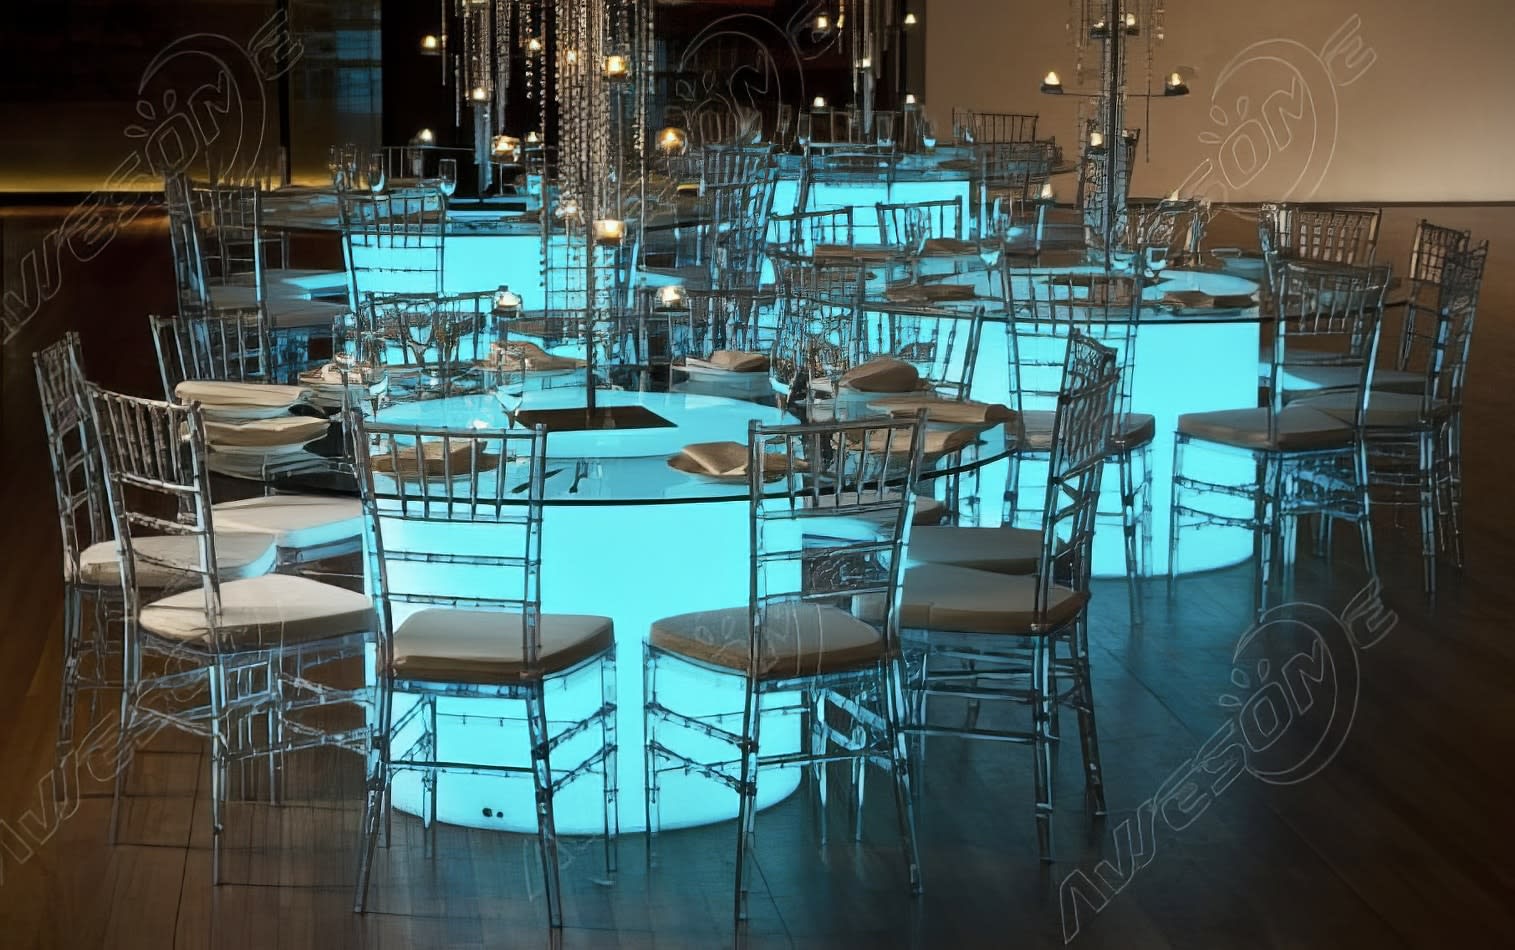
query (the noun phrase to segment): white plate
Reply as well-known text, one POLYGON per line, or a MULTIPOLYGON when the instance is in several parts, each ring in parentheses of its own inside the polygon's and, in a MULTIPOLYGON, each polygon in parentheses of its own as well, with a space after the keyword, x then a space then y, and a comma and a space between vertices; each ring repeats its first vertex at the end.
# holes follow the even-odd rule
POLYGON ((305 451, 305 446, 320 439, 314 439, 306 442, 274 446, 230 446, 213 445, 209 447, 212 455, 230 456, 245 459, 280 460, 299 455, 305 451))
POLYGON ((205 420, 212 422, 237 423, 277 418, 287 416, 294 404, 281 407, 211 407, 202 404, 202 410, 205 420))

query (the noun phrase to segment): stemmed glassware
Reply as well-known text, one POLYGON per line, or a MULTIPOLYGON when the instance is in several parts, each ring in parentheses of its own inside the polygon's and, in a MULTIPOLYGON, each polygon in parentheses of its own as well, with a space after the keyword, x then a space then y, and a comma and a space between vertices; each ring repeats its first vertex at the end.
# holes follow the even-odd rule
POLYGON ((811 114, 802 111, 797 118, 796 140, 802 152, 807 149, 812 139, 812 131, 813 123, 811 114))
POLYGON ((450 198, 454 194, 457 184, 457 160, 452 158, 445 158, 440 160, 438 164, 439 170, 438 189, 445 196, 450 198))
POLYGON ((385 155, 381 150, 369 154, 367 168, 367 179, 368 187, 375 195, 383 192, 387 186, 386 160, 385 155))
POLYGON ((894 132, 895 116, 891 113, 876 113, 873 118, 876 144, 881 148, 892 148, 895 136, 894 132))
POLYGON ((937 139, 935 129, 932 121, 928 118, 922 117, 921 122, 921 143, 924 149, 929 151, 934 149, 937 143, 937 139))
POLYGON ((1003 211, 1001 201, 997 198, 983 228, 979 244, 978 252, 987 269, 993 267, 1000 257, 1009 238, 1011 229, 1011 215, 1003 211))

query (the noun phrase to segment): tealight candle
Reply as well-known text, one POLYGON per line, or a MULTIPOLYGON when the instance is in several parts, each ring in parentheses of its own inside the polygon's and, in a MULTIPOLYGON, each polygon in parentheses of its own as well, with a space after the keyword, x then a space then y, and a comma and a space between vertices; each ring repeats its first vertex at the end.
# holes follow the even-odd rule
POLYGON ((1093 131, 1089 135, 1088 143, 1090 148, 1095 149, 1104 147, 1104 138, 1103 134, 1097 131, 1093 131))
POLYGON ((682 285, 670 285, 659 288, 657 292, 657 301, 659 308, 667 310, 683 309, 685 300, 685 292, 682 285))
POLYGON ((496 156, 507 156, 518 159, 521 144, 518 138, 507 135, 497 135, 492 138, 492 150, 496 156))
POLYGON ((627 58, 623 55, 613 54, 606 57, 603 69, 603 73, 606 78, 617 79, 626 77, 629 73, 629 64, 627 58))
POLYGON ((1127 12, 1124 21, 1125 26, 1128 30, 1136 28, 1137 22, 1137 18, 1135 14, 1127 12))
POLYGON ((918 21, 916 15, 912 12, 907 12, 904 16, 902 22, 904 26, 912 26, 916 25, 918 21))
POLYGON ((1062 85, 1059 75, 1054 71, 1049 71, 1043 79, 1041 88, 1043 92, 1049 92, 1060 93, 1062 90, 1062 85))
POLYGON ((1054 197, 1054 192, 1053 187, 1050 182, 1046 182, 1041 186, 1040 198, 1044 200, 1052 200, 1054 197))
POLYGON ((507 286, 501 286, 494 295, 494 309, 498 312, 519 312, 522 306, 522 301, 519 295, 510 290, 507 286))
POLYGON ((912 106, 917 104, 916 96, 907 93, 904 98, 904 104, 907 106, 912 106))
POLYGON ((437 52, 440 48, 440 41, 437 36, 428 34, 422 37, 420 45, 423 52, 437 52))
POLYGON ((526 42, 526 49, 532 53, 540 53, 543 49, 543 43, 539 38, 533 37, 526 42))
POLYGON ((470 97, 474 102, 482 102, 488 100, 489 96, 488 90, 482 86, 476 86, 471 90, 470 97))
POLYGON ((814 24, 815 31, 826 31, 830 29, 830 22, 829 17, 825 14, 820 14, 815 17, 814 24))
POLYGON ((434 140, 434 133, 428 128, 423 128, 417 133, 416 140, 423 144, 431 144, 434 140))
POLYGON ((625 227, 624 222, 618 219, 598 219, 593 222, 593 230, 595 239, 598 243, 613 244, 618 244, 624 239, 625 227))
POLYGON ((659 148, 667 153, 682 152, 687 142, 687 137, 682 130, 672 127, 668 127, 661 130, 658 134, 657 140, 659 148))
POLYGON ((825 109, 827 106, 827 102, 825 98, 821 96, 816 96, 812 103, 812 108, 818 110, 825 109))
POLYGON ((863 57, 858 62, 858 69, 867 69, 871 68, 871 57, 863 57))
POLYGON ((526 144, 540 144, 541 139, 539 135, 536 131, 529 131, 525 139, 526 144))

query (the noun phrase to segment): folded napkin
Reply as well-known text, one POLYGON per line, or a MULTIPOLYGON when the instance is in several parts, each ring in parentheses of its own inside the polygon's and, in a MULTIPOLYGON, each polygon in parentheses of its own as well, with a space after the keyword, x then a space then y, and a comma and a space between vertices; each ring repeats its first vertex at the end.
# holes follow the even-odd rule
POLYGON ((770 367, 769 357, 765 354, 731 350, 717 350, 712 353, 709 359, 687 357, 684 363, 688 366, 738 373, 755 373, 766 372, 770 367))
POLYGON ((421 445, 419 465, 416 445, 400 446, 392 452, 383 452, 370 456, 374 471, 386 474, 396 474, 403 478, 418 478, 422 472, 429 477, 457 476, 493 470, 499 466, 499 455, 479 452, 475 466, 475 440, 460 437, 446 442, 447 451, 444 456, 444 444, 440 439, 426 440, 421 445))
POLYGON ((491 347, 491 365, 501 370, 511 372, 540 372, 583 368, 586 364, 584 360, 548 354, 535 344, 524 341, 513 341, 505 344, 494 343, 491 347))
POLYGON ((958 425, 992 425, 1011 420, 1016 416, 1008 406, 964 400, 960 401, 926 396, 895 396, 868 403, 868 408, 897 416, 912 416, 920 409, 926 409, 928 422, 944 423, 958 425))
POLYGON ((290 415, 238 423, 206 421, 207 441, 212 448, 223 446, 257 446, 278 447, 304 444, 327 434, 330 424, 329 419, 290 415))
POLYGON ((934 283, 930 284, 905 284, 889 287, 885 292, 885 298, 897 302, 918 302, 961 301, 975 299, 975 290, 971 285, 959 284, 934 283))
POLYGON ((308 399, 313 394, 304 387, 242 382, 203 380, 187 380, 178 384, 175 389, 175 396, 182 403, 199 402, 203 405, 213 407, 277 408, 290 406, 308 399))
POLYGON ((975 171, 978 165, 973 159, 958 158, 944 160, 937 163, 937 167, 942 170, 949 171, 975 171))
POLYGON ((1179 309, 1245 309, 1255 306, 1256 302, 1251 294, 1215 295, 1200 291, 1176 291, 1164 294, 1163 302, 1179 309))
POLYGON ((928 255, 954 255, 977 254, 977 246, 973 243, 953 238, 942 237, 929 239, 924 242, 922 253, 928 255))
POLYGON ((299 378, 301 383, 307 386, 339 387, 343 385, 345 376, 345 383, 350 386, 361 386, 365 384, 360 371, 356 370, 343 371, 336 363, 329 363, 322 367, 301 373, 299 378))
POLYGON ((915 367, 908 363, 887 357, 881 357, 847 370, 840 378, 841 386, 860 392, 903 393, 918 390, 920 381, 919 374, 915 367))
MULTIPOLYGON (((681 471, 721 478, 746 478, 749 446, 738 442, 722 441, 687 445, 681 450, 680 455, 670 460, 670 464, 681 471)), ((784 454, 768 453, 764 457, 765 475, 777 477, 788 471, 789 459, 784 454)), ((799 471, 807 470, 803 460, 794 460, 793 469, 799 471)))

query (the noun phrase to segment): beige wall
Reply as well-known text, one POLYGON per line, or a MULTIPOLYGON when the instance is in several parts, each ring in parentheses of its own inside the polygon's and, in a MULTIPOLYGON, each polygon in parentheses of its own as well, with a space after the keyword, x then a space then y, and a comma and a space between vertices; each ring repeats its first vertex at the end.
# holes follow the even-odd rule
MULTIPOLYGON (((1152 101, 1150 124, 1142 100, 1131 101, 1126 125, 1143 127, 1146 141, 1133 178, 1133 195, 1208 193, 1217 200, 1464 201, 1515 200, 1515 0, 1167 0, 1167 39, 1153 50, 1153 84, 1175 68, 1189 75, 1190 97, 1152 101)), ((1064 0, 930 0, 926 66, 929 110, 938 122, 947 123, 954 104, 986 110, 1040 113, 1039 131, 1067 144, 1076 141, 1078 100, 1040 95, 1040 78, 1051 68, 1072 85, 1076 58, 1066 30, 1069 6, 1064 0)), ((1145 86, 1146 39, 1132 41, 1131 87, 1145 86)), ((1086 49, 1086 76, 1096 82, 1098 46, 1086 49)))

